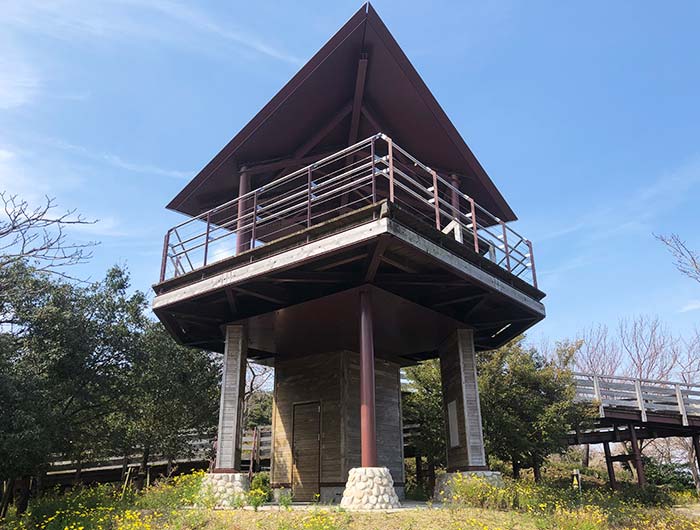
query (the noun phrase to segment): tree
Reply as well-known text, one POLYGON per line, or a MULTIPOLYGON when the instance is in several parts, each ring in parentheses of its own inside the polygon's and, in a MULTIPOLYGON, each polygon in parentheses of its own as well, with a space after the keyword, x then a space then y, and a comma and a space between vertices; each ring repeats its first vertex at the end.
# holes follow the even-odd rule
POLYGON ((245 420, 244 424, 246 430, 261 426, 266 426, 271 425, 272 419, 272 412, 273 396, 271 392, 266 390, 256 390, 248 395, 245 412, 245 420))
POLYGON ((106 453, 109 436, 94 436, 107 431, 106 417, 123 406, 129 384, 129 365, 136 343, 135 338, 144 321, 145 299, 141 293, 129 294, 128 273, 117 267, 110 269, 103 281, 87 285, 81 285, 29 267, 23 261, 4 267, 2 274, 13 279, 14 287, 2 293, 2 309, 8 319, 1 331, 3 375, 1 414, 3 426, 0 442, 0 461, 7 462, 7 467, 0 466, 1 479, 16 479, 32 475, 40 475, 55 455, 63 455, 79 462, 88 457, 106 453))
POLYGON ((587 408, 574 402, 574 387, 570 372, 565 366, 570 360, 576 347, 568 343, 558 345, 557 362, 545 360, 535 349, 523 346, 524 337, 519 337, 494 352, 485 352, 479 356, 479 383, 486 447, 488 453, 512 464, 514 477, 518 478, 522 468, 532 467, 536 481, 540 479, 542 465, 547 455, 565 450, 567 434, 576 426, 585 422, 588 417, 587 408))
MULTIPOLYGON (((0 249, 0 271, 18 263, 30 266, 36 271, 65 274, 59 271, 64 267, 88 261, 91 256, 89 250, 95 243, 74 243, 67 240, 66 228, 73 225, 93 224, 72 210, 55 215, 56 205, 54 199, 47 197, 42 205, 32 208, 27 202, 5 192, 0 192, 0 249)), ((8 290, 13 284, 0 282, 0 292, 8 290)))
MULTIPOLYGON (((426 458, 428 465, 428 492, 433 490, 435 479, 435 467, 445 465, 445 432, 440 365, 439 360, 434 359, 406 368, 404 372, 407 382, 405 388, 402 407, 405 425, 420 425, 419 431, 412 438, 412 442, 418 455, 426 458)), ((421 473, 420 469, 417 465, 417 481, 419 486, 424 486, 420 483, 421 473)), ((421 462, 419 457, 416 462, 421 462)))
POLYGON ((655 237, 666 246, 669 251, 673 255, 677 269, 683 274, 696 281, 700 282, 700 255, 695 251, 689 248, 683 240, 676 234, 671 234, 670 236, 656 235, 655 237))
POLYGON ((597 325, 584 329, 577 339, 580 341, 580 347, 576 352, 574 356, 574 365, 577 371, 588 373, 593 373, 603 375, 614 375, 620 370, 622 361, 622 351, 616 339, 610 334, 609 329, 606 325, 597 325))
POLYGON ((218 409, 219 384, 220 377, 218 365, 207 351, 177 345, 159 322, 147 322, 139 337, 129 368, 128 402, 111 416, 110 423, 114 428, 114 451, 121 451, 120 455, 129 455, 132 449, 140 450, 142 457, 140 469, 144 474, 150 456, 157 453, 170 461, 181 455, 189 455, 192 450, 191 441, 193 436, 211 436, 215 428, 218 409))

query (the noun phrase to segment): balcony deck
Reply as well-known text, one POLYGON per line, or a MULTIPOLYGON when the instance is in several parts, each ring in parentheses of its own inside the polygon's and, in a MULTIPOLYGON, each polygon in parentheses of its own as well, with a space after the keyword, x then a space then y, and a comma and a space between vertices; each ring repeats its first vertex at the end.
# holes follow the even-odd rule
MULTIPOLYGON (((537 288, 531 243, 482 209, 433 170, 410 157, 383 135, 378 135, 177 226, 167 234, 161 280, 155 287, 154 311, 181 342, 219 350, 222 323, 247 320, 265 329, 281 329, 280 323, 263 317, 288 307, 284 322, 318 320, 319 311, 334 311, 334 323, 350 317, 343 313, 343 294, 363 284, 373 284, 384 305, 376 309, 383 313, 389 303, 424 332, 422 338, 405 331, 386 356, 402 355, 401 363, 428 355, 441 334, 465 324, 476 329, 477 348, 490 350, 544 318, 543 293, 537 288)), ((348 326, 348 348, 353 348, 354 324, 348 326)), ((276 348, 261 343, 259 357, 276 348)), ((377 340, 393 326, 388 319, 377 340)), ((288 342, 287 351, 297 346, 288 342)))

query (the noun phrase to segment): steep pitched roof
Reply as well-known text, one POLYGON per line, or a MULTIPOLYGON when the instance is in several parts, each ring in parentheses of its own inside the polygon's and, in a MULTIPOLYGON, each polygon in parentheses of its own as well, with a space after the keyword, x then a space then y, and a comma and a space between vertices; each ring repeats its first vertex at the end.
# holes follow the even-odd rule
MULTIPOLYGON (((383 132, 421 161, 443 172, 460 176, 460 188, 492 213, 505 221, 514 220, 516 216, 438 103, 371 5, 367 3, 350 18, 346 23, 211 161, 201 170, 169 204, 168 208, 194 216, 238 195, 237 171, 241 166, 286 159, 297 159, 287 170, 308 164, 311 156, 342 148, 377 132, 383 132)), ((268 180, 274 173, 253 175, 253 188, 268 180)))

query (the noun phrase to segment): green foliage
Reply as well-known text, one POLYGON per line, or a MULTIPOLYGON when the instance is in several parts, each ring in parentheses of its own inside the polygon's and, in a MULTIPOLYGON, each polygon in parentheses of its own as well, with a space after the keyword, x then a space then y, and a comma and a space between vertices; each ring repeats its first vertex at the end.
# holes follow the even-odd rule
POLYGON ((289 511, 291 508, 292 503, 293 499, 291 494, 289 493, 280 493, 278 499, 278 503, 280 507, 285 509, 285 511, 289 511))
POLYGON ((251 429, 255 427, 272 425, 272 403, 273 399, 272 392, 261 390, 256 390, 249 396, 246 404, 245 429, 251 429))
POLYGON ((522 336, 495 351, 483 353, 479 359, 479 386, 486 446, 488 454, 512 463, 515 477, 521 467, 534 467, 537 473, 548 454, 566 450, 566 436, 573 426, 584 424, 590 414, 587 407, 573 401, 574 387, 570 372, 564 367, 569 361, 576 346, 560 345, 557 354, 557 362, 545 360, 534 348, 524 348, 522 336))
POLYGON ((266 503, 268 499, 268 492, 261 489, 251 489, 248 493, 247 497, 249 505, 253 507, 256 512, 260 506, 266 503))
POLYGON ((492 485, 482 478, 456 475, 449 485, 448 505, 453 508, 468 507, 508 511, 518 511, 536 516, 541 524, 540 528, 569 528, 573 530, 597 530, 639 521, 640 513, 649 508, 668 507, 675 501, 663 488, 649 486, 645 488, 625 487, 614 493, 604 488, 591 488, 584 484, 583 493, 560 482, 534 483, 527 481, 515 481, 505 478, 503 486, 492 485))
POLYGON ((0 416, 3 420, 0 432, 0 480, 38 474, 57 455, 82 462, 133 453, 139 449, 173 458, 186 453, 188 431, 204 432, 215 425, 218 406, 218 365, 208 353, 176 345, 160 324, 149 321, 145 296, 139 292, 130 292, 128 271, 118 267, 111 268, 102 281, 86 284, 72 282, 34 270, 19 262, 0 270, 1 281, 15 286, 0 292, 0 350, 0 416))
POLYGON ((2 328, 0 339, 2 344, 3 390, 9 401, 2 400, 2 416, 11 418, 10 426, 0 438, 0 478, 8 478, 35 472, 46 464, 51 453, 58 453, 74 459, 85 459, 105 451, 108 438, 100 436, 96 439, 94 432, 107 432, 105 420, 110 413, 122 408, 129 386, 128 367, 136 345, 136 334, 145 321, 145 297, 140 293, 129 294, 128 273, 116 267, 109 270, 103 281, 87 285, 74 284, 37 272, 19 263, 1 274, 10 274, 23 289, 12 289, 0 295, 3 314, 12 322, 12 326, 2 328))
POLYGON ((404 424, 420 424, 420 431, 413 442, 422 455, 427 456, 432 455, 437 460, 442 461, 445 449, 444 434, 444 425, 440 365, 438 359, 434 359, 406 368, 404 372, 408 382, 403 404, 404 424))
POLYGON ((258 472, 252 478, 250 488, 260 490, 266 492, 266 497, 265 501, 271 501, 273 494, 270 482, 270 474, 267 472, 258 472))
POLYGON ((643 462, 646 478, 649 483, 658 486, 666 486, 675 491, 680 491, 694 488, 694 483, 692 475, 687 466, 675 463, 665 463, 653 458, 643 456, 643 462))
MULTIPOLYGON (((430 464, 429 468, 433 469, 445 466, 446 462, 445 439, 445 432, 442 397, 442 390, 439 359, 432 359, 404 369, 404 373, 408 383, 404 385, 402 396, 403 425, 419 425, 420 429, 412 438, 412 442, 418 453, 430 464)), ((414 466, 414 472, 408 476, 409 493, 416 498, 424 497, 430 485, 417 483, 414 466)), ((425 477, 430 481, 431 477, 425 477)))
POLYGON ((138 337, 137 348, 132 358, 130 373, 129 399, 125 406, 114 412, 109 418, 114 445, 128 455, 129 448, 137 448, 145 453, 160 454, 172 459, 180 455, 186 455, 190 450, 188 443, 191 432, 204 433, 211 431, 216 424, 218 409, 218 368, 206 352, 181 346, 175 343, 160 323, 148 322, 138 337))

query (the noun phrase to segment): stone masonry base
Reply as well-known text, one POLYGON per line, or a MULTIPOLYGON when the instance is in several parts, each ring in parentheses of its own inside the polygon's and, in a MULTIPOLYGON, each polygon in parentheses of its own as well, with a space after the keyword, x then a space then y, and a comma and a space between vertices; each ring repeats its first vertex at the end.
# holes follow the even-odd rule
POLYGON ((349 472, 348 478, 341 502, 342 507, 354 510, 379 510, 400 508, 400 503, 393 486, 393 481, 389 469, 384 467, 352 468, 349 472))
POLYGON ((465 472, 451 473, 446 473, 438 477, 436 482, 433 500, 442 501, 448 500, 452 497, 450 486, 452 480, 455 476, 460 475, 466 477, 479 477, 483 479, 494 486, 503 486, 502 473, 495 471, 463 471, 465 472))
POLYGON ((202 483, 203 495, 212 496, 217 507, 229 507, 234 505, 237 497, 245 495, 250 488, 248 474, 244 473, 209 473, 204 476, 202 483))

